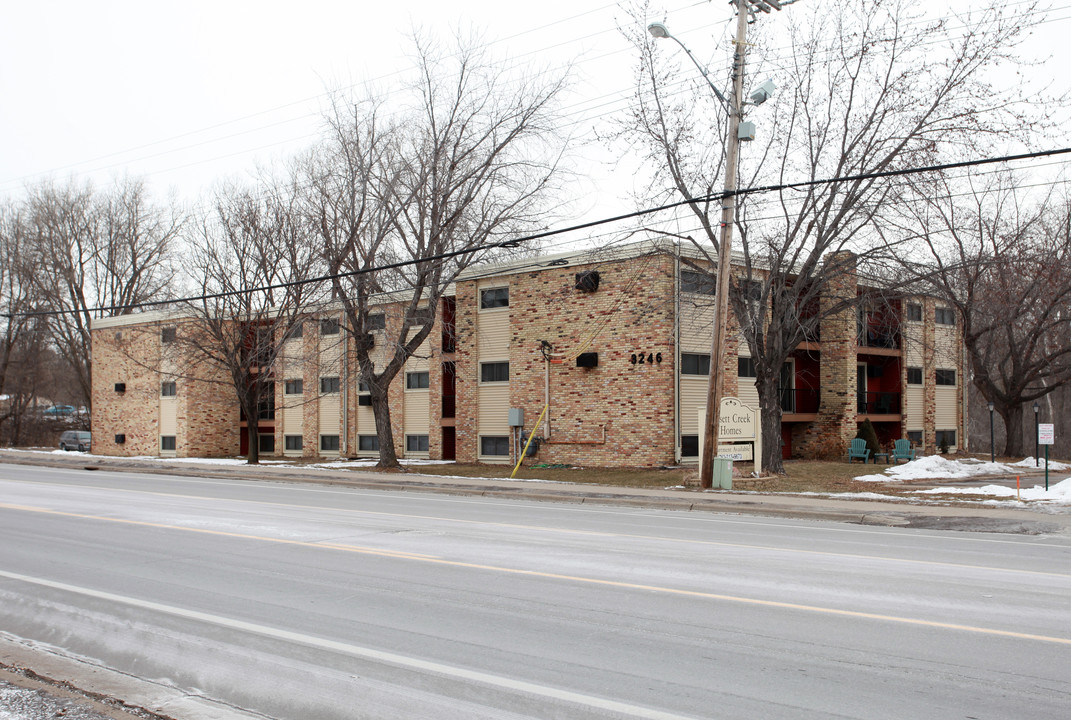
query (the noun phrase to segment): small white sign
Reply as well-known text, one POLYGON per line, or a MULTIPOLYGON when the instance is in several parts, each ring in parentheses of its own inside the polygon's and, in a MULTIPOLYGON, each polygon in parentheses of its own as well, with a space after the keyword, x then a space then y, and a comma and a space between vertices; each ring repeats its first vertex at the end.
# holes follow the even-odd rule
POLYGON ((1054 445, 1054 424, 1039 424, 1038 429, 1038 443, 1042 445, 1054 445))

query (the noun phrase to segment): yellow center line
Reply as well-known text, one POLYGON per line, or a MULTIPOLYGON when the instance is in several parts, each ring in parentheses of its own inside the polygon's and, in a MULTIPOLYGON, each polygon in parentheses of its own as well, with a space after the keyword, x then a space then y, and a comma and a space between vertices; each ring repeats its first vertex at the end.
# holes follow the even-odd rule
MULTIPOLYGON (((671 543, 753 550, 838 558, 861 559, 925 566, 945 567, 1061 578, 1071 578, 1067 573, 1017 568, 997 567, 962 563, 850 553, 722 541, 669 537, 631 533, 622 533, 494 521, 460 519, 440 516, 302 505, 258 500, 240 499, 234 501, 273 507, 407 519, 430 520, 462 524, 556 533, 566 535, 647 540, 671 543)), ((53 483, 52 485, 82 489, 92 489, 193 500, 218 501, 216 497, 133 489, 121 489, 75 484, 53 483)), ((21 482, 25 481, 3 479, 10 482, 21 482)))
POLYGON ((1071 638, 1041 635, 907 617, 769 600, 597 578, 445 559, 436 556, 381 550, 373 548, 325 542, 310 542, 231 532, 61 511, 38 507, 0 503, 0 508, 59 516, 190 532, 225 537, 255 540, 320 549, 334 550, 417 561, 447 566, 574 582, 633 590, 637 590, 757 606, 775 608, 952 630, 995 636, 1071 645, 1071 638))

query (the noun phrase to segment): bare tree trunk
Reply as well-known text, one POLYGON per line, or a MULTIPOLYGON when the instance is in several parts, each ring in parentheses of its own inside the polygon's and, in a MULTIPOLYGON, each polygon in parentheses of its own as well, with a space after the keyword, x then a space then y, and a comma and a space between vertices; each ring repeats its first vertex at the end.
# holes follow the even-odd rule
MULTIPOLYGON (((1004 422, 1006 430, 1006 439, 1003 455, 1013 458, 1025 457, 1024 439, 1022 431, 1023 421, 1023 405, 1019 403, 1012 403, 1008 405, 996 408, 1004 422)), ((1029 451, 1033 452, 1032 446, 1029 451)))
POLYGON ((377 466, 381 468, 400 468, 393 437, 393 429, 390 415, 389 400, 385 391, 373 389, 371 397, 372 408, 375 419, 377 435, 379 446, 379 461, 377 466))
POLYGON ((761 415, 762 449, 762 467, 765 473, 784 474, 785 472, 782 454, 781 439, 782 426, 781 421, 782 416, 778 378, 768 379, 756 383, 756 388, 758 392, 761 415))

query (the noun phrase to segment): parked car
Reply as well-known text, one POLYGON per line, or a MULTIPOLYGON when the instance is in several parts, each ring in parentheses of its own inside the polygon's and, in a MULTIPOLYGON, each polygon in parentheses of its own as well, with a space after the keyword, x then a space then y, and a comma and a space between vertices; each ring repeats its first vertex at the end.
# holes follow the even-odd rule
POLYGON ((43 415, 50 417, 63 417, 75 415, 76 410, 73 406, 67 405, 56 405, 44 410, 43 415))
POLYGON ((64 451, 75 450, 88 453, 91 449, 91 433, 87 431, 70 430, 62 433, 59 443, 60 449, 64 451))

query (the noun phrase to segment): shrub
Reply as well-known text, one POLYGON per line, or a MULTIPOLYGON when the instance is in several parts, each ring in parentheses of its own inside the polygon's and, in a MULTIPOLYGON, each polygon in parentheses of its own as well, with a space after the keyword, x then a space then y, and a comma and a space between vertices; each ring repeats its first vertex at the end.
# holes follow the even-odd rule
POLYGON ((872 456, 881 451, 881 449, 874 426, 868 418, 863 421, 860 426, 856 437, 864 439, 867 447, 870 451, 872 456))

